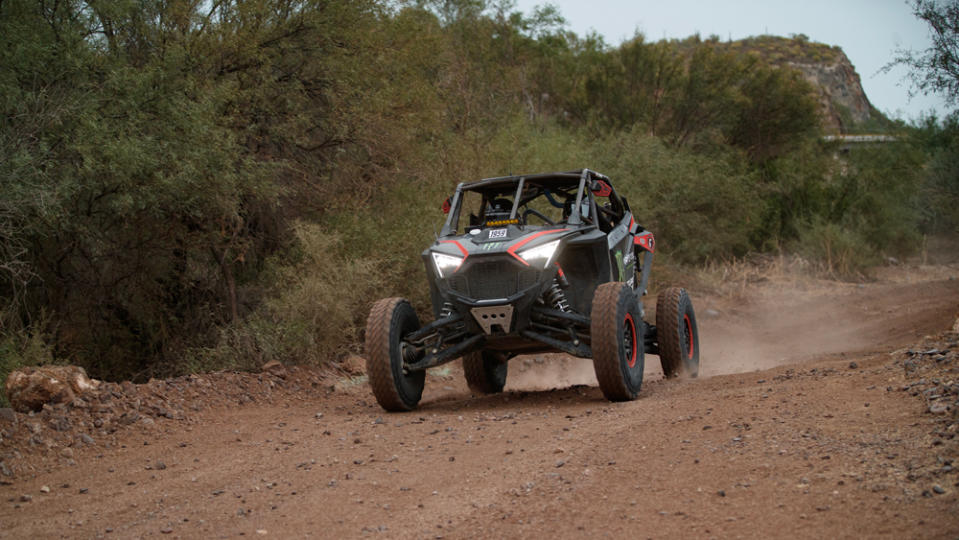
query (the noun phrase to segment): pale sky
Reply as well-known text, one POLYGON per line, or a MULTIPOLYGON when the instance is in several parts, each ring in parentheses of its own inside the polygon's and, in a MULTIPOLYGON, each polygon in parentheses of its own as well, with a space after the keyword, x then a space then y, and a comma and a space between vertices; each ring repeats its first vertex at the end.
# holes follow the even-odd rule
POLYGON ((900 67, 887 74, 877 72, 892 59, 895 48, 901 47, 923 50, 930 45, 926 24, 915 18, 906 0, 568 0, 516 0, 516 8, 529 15, 535 6, 549 3, 558 6, 570 29, 582 37, 592 30, 602 35, 608 44, 616 46, 639 30, 650 40, 666 38, 685 38, 698 32, 704 38, 713 34, 732 40, 764 34, 786 36, 803 33, 813 41, 841 46, 860 75, 865 92, 873 106, 891 117, 909 120, 918 118, 921 112, 935 110, 941 118, 948 110, 941 97, 917 95, 910 100, 908 95, 909 83, 900 79, 908 72, 900 67))

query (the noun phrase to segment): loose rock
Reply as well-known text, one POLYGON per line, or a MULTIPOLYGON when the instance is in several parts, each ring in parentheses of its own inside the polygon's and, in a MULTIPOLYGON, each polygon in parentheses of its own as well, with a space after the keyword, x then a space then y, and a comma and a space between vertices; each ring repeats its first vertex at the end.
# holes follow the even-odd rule
POLYGON ((69 403, 74 401, 77 396, 94 391, 100 385, 100 381, 90 379, 83 368, 78 366, 43 366, 39 367, 26 367, 14 371, 8 376, 5 387, 6 394, 13 408, 19 412, 40 411, 46 403, 69 403))
POLYGON ((930 405, 928 409, 930 413, 938 415, 944 414, 949 411, 949 406, 945 403, 939 402, 935 402, 930 405))

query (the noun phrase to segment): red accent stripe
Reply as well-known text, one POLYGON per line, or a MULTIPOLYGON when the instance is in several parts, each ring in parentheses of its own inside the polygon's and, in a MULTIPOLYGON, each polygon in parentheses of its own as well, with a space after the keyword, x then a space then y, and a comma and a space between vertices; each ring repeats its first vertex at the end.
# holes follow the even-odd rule
POLYGON ((625 322, 629 324, 627 330, 632 333, 632 337, 633 345, 631 353, 631 357, 628 362, 628 366, 631 368, 635 367, 637 359, 637 336, 634 321, 630 313, 627 312, 625 322))
POLYGON ((543 231, 523 239, 508 249, 507 252, 528 267, 529 263, 517 255, 516 252, 520 247, 539 237, 547 234, 566 231, 568 229, 559 229, 543 231))
POLYGON ((565 279, 565 274, 558 262, 554 262, 558 269, 558 274, 565 279))
POLYGON ((454 273, 460 269, 468 256, 468 252, 458 241, 452 240, 444 240, 439 243, 451 243, 455 244, 462 253, 463 254, 463 258, 461 262, 453 272, 454 273))
POLYGON ((642 247, 648 251, 653 252, 655 251, 655 241, 654 237, 652 233, 647 231, 639 235, 634 236, 634 244, 642 247))
POLYGON ((691 322, 689 318, 688 314, 684 314, 685 325, 690 338, 690 344, 687 358, 691 360, 694 356, 695 352, 695 337, 693 334, 691 322))

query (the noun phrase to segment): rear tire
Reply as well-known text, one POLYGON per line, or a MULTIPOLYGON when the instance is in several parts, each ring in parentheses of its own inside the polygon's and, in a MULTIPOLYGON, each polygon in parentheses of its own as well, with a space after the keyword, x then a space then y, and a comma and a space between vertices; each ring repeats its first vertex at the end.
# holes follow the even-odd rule
POLYGON ((604 396, 611 401, 626 401, 635 399, 640 391, 643 379, 644 363, 644 344, 645 326, 639 313, 638 301, 633 290, 623 282, 611 282, 600 285, 594 294, 591 310, 591 345, 595 372, 604 396))
POLYGON ((465 378, 470 389, 474 392, 480 394, 492 394, 502 392, 505 386, 508 369, 508 363, 504 355, 491 351, 482 350, 469 353, 463 356, 462 362, 465 378))
POLYGON ((367 323, 366 334, 367 372, 373 394, 382 408, 388 411, 409 411, 416 407, 421 398, 425 382, 425 370, 404 374, 403 367, 404 337, 420 328, 418 317, 407 300, 400 298, 389 298, 380 300, 373 305, 367 323))
POLYGON ((696 320, 691 300, 684 288, 671 287, 660 293, 657 300, 656 321, 661 363, 665 377, 670 378, 680 376, 698 377, 700 361, 700 350, 696 320))

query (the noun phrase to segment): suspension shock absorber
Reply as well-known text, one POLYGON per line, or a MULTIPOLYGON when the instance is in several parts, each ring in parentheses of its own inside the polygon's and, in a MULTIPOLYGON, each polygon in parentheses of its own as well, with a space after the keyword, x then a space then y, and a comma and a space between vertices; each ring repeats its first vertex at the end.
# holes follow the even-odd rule
POLYGON ((445 302, 442 307, 440 311, 439 318, 442 319, 448 317, 452 314, 454 310, 454 306, 449 302, 445 302))
POLYGON ((554 278, 551 287, 545 292, 545 297, 547 304, 552 306, 561 311, 566 312, 570 312, 570 307, 565 294, 560 285, 559 280, 554 278))

